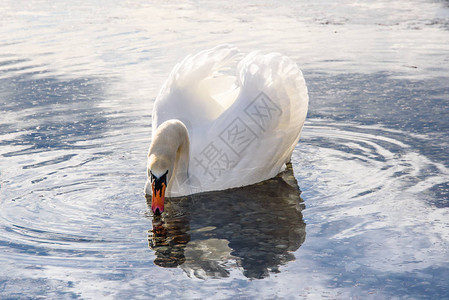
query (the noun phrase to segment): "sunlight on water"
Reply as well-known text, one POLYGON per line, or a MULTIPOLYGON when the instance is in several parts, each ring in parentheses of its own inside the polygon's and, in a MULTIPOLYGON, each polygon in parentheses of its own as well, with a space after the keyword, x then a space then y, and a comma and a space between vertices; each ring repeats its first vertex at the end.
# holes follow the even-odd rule
POLYGON ((448 296, 449 185, 448 127, 449 63, 449 6, 447 1, 413 1, 408 3, 358 1, 298 3, 200 2, 89 1, 82 4, 48 1, 8 1, 3 1, 0 16, 0 280, 0 298, 46 297, 51 298, 247 298, 443 298, 448 296), (151 140, 152 103, 172 67, 187 54, 223 43, 233 43, 245 52, 255 50, 283 52, 297 62, 303 71, 310 93, 309 117, 292 158, 293 169, 278 177, 250 187, 169 200, 166 215, 154 219, 143 195, 147 151, 151 140))

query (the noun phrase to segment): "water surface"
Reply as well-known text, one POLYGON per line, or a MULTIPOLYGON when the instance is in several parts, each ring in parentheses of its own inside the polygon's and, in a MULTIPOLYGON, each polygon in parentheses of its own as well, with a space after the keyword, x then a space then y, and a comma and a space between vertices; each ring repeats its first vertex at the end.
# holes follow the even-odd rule
POLYGON ((195 298, 334 298, 448 298, 449 267, 449 171, 448 142, 449 122, 449 6, 447 1, 340 1, 338 5, 324 0, 311 3, 229 2, 88 1, 80 4, 46 1, 4 1, 0 15, 0 298, 147 298, 152 297, 195 298), (172 199, 163 218, 153 218, 143 193, 147 149, 151 140, 152 103, 171 68, 187 54, 223 43, 232 43, 244 50, 280 51, 288 55, 300 65, 309 88, 310 110, 302 137, 292 156, 292 170, 264 183, 245 188, 172 199))

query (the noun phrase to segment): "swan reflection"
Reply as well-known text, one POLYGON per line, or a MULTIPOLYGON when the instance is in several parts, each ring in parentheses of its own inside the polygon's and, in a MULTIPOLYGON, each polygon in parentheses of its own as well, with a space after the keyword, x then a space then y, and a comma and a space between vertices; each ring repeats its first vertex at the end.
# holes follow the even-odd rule
MULTIPOLYGON (((236 189, 177 198, 167 199, 166 212, 163 216, 153 216, 153 229, 149 231, 149 245, 156 253, 155 265, 168 268, 180 266, 191 277, 206 278, 210 277, 215 278, 228 277, 233 268, 241 269, 246 277, 253 279, 267 277, 270 272, 277 273, 280 266, 295 259, 292 253, 300 247, 305 239, 305 225, 301 212, 304 207, 299 188, 290 165, 286 171, 271 179, 258 184, 236 189)), ((151 198, 147 198, 147 203, 151 208, 151 198)))

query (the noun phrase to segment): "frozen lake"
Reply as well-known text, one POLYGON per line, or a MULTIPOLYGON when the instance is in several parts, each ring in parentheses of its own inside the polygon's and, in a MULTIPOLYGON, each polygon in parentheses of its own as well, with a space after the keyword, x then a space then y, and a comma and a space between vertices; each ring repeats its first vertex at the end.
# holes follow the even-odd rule
POLYGON ((272 2, 207 1, 86 1, 82 4, 62 1, 31 1, 1 0, 0 19, 0 298, 104 298, 271 299, 423 298, 442 299, 449 296, 449 1, 346 1, 272 2), (292 170, 262 184, 244 188, 170 201, 165 217, 153 219, 142 190, 146 179, 146 155, 151 139, 152 103, 173 66, 188 54, 229 42, 245 52, 256 50, 281 52, 292 58, 303 71, 310 95, 309 115, 302 136, 292 156, 292 170))

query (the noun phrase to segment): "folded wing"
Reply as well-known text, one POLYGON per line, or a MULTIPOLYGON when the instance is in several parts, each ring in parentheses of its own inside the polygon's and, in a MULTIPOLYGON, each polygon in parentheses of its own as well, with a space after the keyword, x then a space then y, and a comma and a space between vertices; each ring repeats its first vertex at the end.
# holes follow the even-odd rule
POLYGON ((288 58, 277 53, 264 55, 254 51, 244 58, 237 67, 237 89, 231 86, 230 90, 239 90, 238 95, 234 102, 213 121, 208 128, 198 128, 193 131, 190 165, 189 170, 197 179, 198 191, 217 190, 257 183, 275 176, 285 168, 285 163, 290 160, 292 152, 298 141, 306 116, 308 108, 308 94, 302 73, 296 64, 288 58))

